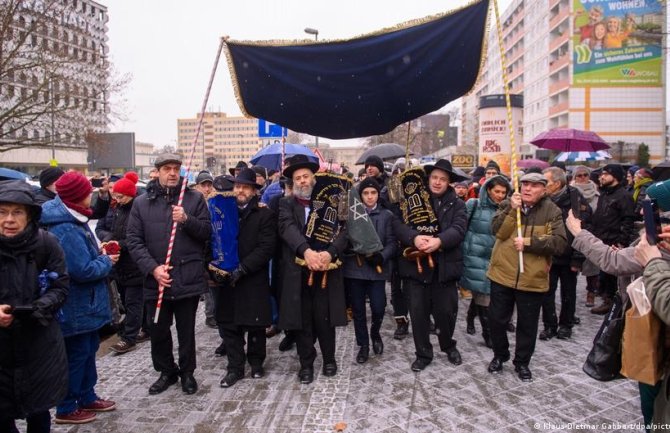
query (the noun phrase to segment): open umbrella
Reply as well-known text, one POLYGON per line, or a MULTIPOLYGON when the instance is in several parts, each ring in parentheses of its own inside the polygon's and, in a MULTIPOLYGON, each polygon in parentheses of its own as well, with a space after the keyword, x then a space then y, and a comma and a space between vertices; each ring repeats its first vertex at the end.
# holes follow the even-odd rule
POLYGON ((530 142, 540 148, 568 152, 584 151, 588 152, 609 149, 610 147, 603 139, 594 132, 590 131, 586 131, 569 128, 555 128, 540 134, 532 140, 530 142))
MULTIPOLYGON (((282 150, 282 143, 278 142, 265 147, 258 151, 250 160, 251 164, 261 166, 267 168, 268 170, 273 169, 278 170, 281 168, 282 150)), ((285 143, 284 158, 299 154, 306 155, 311 162, 319 163, 318 157, 306 146, 298 144, 293 144, 285 143)))
MULTIPOLYGON (((364 164, 366 159, 370 156, 379 156, 383 160, 389 160, 406 156, 406 151, 405 147, 395 143, 382 143, 374 146, 365 151, 358 159, 354 165, 360 165, 364 164)), ((411 151, 409 155, 414 155, 411 151)))
POLYGON ((599 161, 613 158, 607 151, 603 150, 598 151, 592 152, 581 151, 575 152, 561 152, 555 159, 555 161, 571 162, 574 161, 599 161))
POLYGON ((8 168, 0 167, 0 180, 25 180, 30 178, 30 176, 22 172, 8 168))
POLYGON ((549 167, 549 164, 545 161, 537 159, 522 159, 517 162, 517 167, 523 169, 527 169, 533 167, 539 167, 540 169, 544 169, 549 167))

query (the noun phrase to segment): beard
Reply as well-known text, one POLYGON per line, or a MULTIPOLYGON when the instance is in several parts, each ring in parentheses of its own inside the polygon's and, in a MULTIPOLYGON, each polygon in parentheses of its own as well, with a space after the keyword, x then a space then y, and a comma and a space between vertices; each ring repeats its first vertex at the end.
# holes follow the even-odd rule
POLYGON ((236 202, 239 207, 245 206, 246 205, 250 202, 253 197, 254 196, 248 196, 240 194, 236 196, 236 202))
POLYGON ((292 194, 300 198, 305 200, 310 199, 312 194, 314 185, 310 183, 310 185, 304 187, 300 187, 296 185, 294 185, 293 189, 292 194))

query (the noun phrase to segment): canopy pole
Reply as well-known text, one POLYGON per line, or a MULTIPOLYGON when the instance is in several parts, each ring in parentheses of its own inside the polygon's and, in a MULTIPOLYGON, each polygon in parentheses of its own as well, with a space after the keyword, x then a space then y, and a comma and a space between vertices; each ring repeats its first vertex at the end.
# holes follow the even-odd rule
MULTIPOLYGON (((519 193, 519 183, 517 163, 517 153, 512 112, 511 101, 508 78, 506 69, 507 65, 504 47, 502 29, 497 0, 493 0, 493 4, 496 18, 497 30, 500 54, 502 75, 503 79, 503 85, 506 102, 508 130, 509 131, 511 152, 511 167, 512 181, 515 193, 519 193)), ((522 237, 521 216, 521 210, 519 207, 516 211, 517 237, 522 237)), ((519 251, 519 272, 524 273, 523 252, 519 251)))
MULTIPOLYGON (((215 61, 211 73, 205 97, 201 108, 199 120, 195 136, 192 143, 188 160, 187 159, 186 169, 179 196, 177 206, 182 206, 184 196, 187 185, 192 163, 204 120, 204 116, 219 61, 226 37, 221 37, 215 61)), ((164 268, 169 271, 170 262, 177 230, 177 222, 173 221, 164 268)), ((154 323, 158 322, 159 316, 161 309, 165 286, 159 284, 158 293, 154 323)))
POLYGON ((410 160, 410 137, 411 125, 411 121, 407 121, 407 131, 406 144, 405 165, 405 169, 409 169, 411 165, 410 160))

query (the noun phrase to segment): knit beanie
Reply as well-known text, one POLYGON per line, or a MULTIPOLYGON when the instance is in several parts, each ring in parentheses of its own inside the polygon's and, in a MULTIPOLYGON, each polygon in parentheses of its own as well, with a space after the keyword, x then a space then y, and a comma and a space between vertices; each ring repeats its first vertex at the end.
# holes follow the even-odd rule
POLYGON ((58 167, 50 167, 41 171, 39 175, 39 182, 41 187, 45 188, 51 185, 59 179, 64 173, 62 169, 58 167))
POLYGON ((132 171, 128 171, 124 176, 124 177, 114 183, 113 188, 113 192, 121 194, 132 197, 135 197, 137 192, 136 184, 138 180, 138 175, 132 171))
POLYGON ((501 171, 500 166, 498 165, 496 161, 492 160, 489 160, 485 168, 485 171, 490 168, 491 168, 495 169, 500 175, 501 171))
POLYGON ((647 197, 651 199, 655 200, 659 208, 663 212, 670 211, 670 179, 665 181, 657 182, 649 185, 646 191, 647 197))
POLYGON ((381 172, 379 173, 384 173, 384 165, 383 161, 379 156, 375 155, 371 155, 366 158, 366 159, 364 163, 364 167, 366 168, 371 165, 376 167, 381 172))
POLYGON ((359 183, 358 189, 359 193, 361 193, 367 188, 374 188, 378 193, 381 189, 379 184, 374 178, 370 177, 367 177, 359 183))
POLYGON ((62 175, 55 184, 57 193, 63 202, 67 204, 78 204, 89 196, 93 189, 89 180, 81 173, 74 171, 70 171, 62 175))
POLYGON ((619 183, 623 182, 625 175, 624 169, 623 169, 621 165, 617 164, 608 164, 603 167, 602 171, 608 173, 614 177, 619 183))

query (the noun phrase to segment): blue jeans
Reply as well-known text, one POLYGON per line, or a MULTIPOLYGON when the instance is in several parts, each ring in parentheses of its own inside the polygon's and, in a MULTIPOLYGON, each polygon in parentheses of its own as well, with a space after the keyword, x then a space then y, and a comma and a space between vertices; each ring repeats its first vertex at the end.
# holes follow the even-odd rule
POLYGON ((57 415, 66 415, 75 411, 81 406, 87 405, 98 399, 94 389, 97 382, 96 353, 99 347, 99 338, 98 331, 95 331, 64 338, 68 360, 69 378, 69 382, 68 393, 64 400, 57 406, 57 415))
POLYGON ((345 278, 345 287, 349 288, 351 299, 356 340, 358 346, 370 346, 370 335, 373 340, 381 339, 379 331, 380 330, 386 305, 385 280, 366 280, 345 278), (366 296, 370 299, 371 318, 371 322, 370 334, 368 334, 366 312, 366 296))

